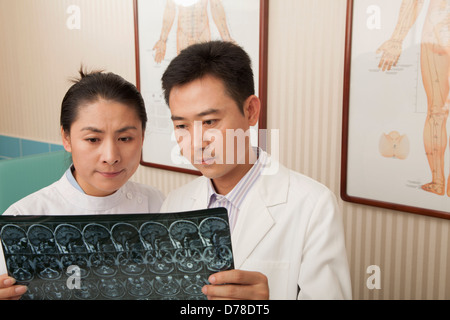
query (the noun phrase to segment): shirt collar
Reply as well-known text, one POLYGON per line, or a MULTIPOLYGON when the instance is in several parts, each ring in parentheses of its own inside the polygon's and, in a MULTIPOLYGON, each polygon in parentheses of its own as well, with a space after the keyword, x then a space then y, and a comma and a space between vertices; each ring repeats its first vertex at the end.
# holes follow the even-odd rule
POLYGON ((257 159, 252 167, 244 176, 232 190, 226 195, 221 195, 217 193, 214 187, 211 179, 208 179, 208 208, 211 204, 211 203, 217 199, 226 198, 234 207, 239 208, 246 196, 261 174, 265 161, 266 153, 262 151, 259 147, 254 148, 257 155, 257 159))
POLYGON ((67 169, 66 174, 66 176, 71 185, 84 194, 85 193, 83 189, 80 186, 76 180, 73 175, 74 168, 73 164, 67 169))

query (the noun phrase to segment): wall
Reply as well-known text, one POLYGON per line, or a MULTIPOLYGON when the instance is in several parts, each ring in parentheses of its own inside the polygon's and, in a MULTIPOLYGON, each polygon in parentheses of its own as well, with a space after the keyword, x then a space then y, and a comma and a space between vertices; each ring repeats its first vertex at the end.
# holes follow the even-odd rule
MULTIPOLYGON (((0 2, 0 68, 2 75, 0 86, 0 134, 56 143, 60 142, 58 122, 60 101, 70 84, 67 79, 75 76, 81 61, 92 68, 103 68, 120 74, 135 83, 133 19, 133 0, 8 0, 0 2), (71 15, 65 12, 72 3, 81 7, 81 30, 66 29, 66 20, 71 15)), ((339 196, 342 104, 346 6, 346 0, 270 0, 269 29, 268 102, 268 128, 280 129, 280 159, 286 166, 310 176, 325 184, 339 196)), ((347 245, 355 299, 450 299, 450 269, 449 238, 450 221, 446 220, 348 203, 338 200, 344 216, 347 245), (381 272, 381 289, 369 290, 365 284, 369 275, 366 271, 370 265, 379 265, 381 272)), ((156 186, 166 192, 191 180, 194 176, 144 167, 140 167, 133 179, 156 186)))

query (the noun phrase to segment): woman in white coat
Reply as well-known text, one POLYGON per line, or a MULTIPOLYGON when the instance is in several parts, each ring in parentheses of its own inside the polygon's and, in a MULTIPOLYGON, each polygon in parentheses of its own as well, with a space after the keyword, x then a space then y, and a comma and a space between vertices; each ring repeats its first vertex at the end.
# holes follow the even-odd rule
POLYGON ((254 85, 250 59, 243 49, 232 43, 215 41, 194 45, 181 52, 171 63, 163 75, 162 81, 166 101, 170 108, 178 142, 182 153, 204 176, 170 193, 163 205, 162 211, 166 212, 222 206, 228 208, 236 270, 216 273, 209 278, 211 284, 204 287, 203 292, 212 299, 351 299, 351 288, 342 221, 334 195, 324 186, 309 178, 284 167, 261 150, 249 147, 249 135, 243 134, 244 144, 235 143, 235 137, 258 123, 261 102, 254 94, 254 85))
MULTIPOLYGON (((139 213, 158 212, 164 199, 163 194, 155 188, 129 181, 139 165, 147 119, 143 98, 135 86, 114 73, 93 72, 86 74, 80 69, 81 79, 70 88, 62 101, 61 114, 61 129, 62 139, 65 150, 71 153, 73 163, 60 180, 18 201, 5 211, 4 215, 62 215, 139 213)), ((0 260, 0 299, 16 299, 26 292, 26 286, 14 285, 15 280, 5 274, 6 268, 1 253, 0 260)))

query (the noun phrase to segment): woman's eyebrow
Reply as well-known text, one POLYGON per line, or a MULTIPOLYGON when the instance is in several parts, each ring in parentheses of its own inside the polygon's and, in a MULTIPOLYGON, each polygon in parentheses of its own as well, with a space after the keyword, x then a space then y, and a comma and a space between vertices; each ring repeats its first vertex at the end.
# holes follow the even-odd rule
POLYGON ((103 133, 105 132, 97 128, 93 127, 85 127, 80 130, 82 131, 91 131, 97 133, 103 133))
POLYGON ((133 126, 128 126, 124 127, 118 130, 115 131, 118 133, 122 133, 129 130, 138 130, 137 127, 133 126))
MULTIPOLYGON (((95 133, 104 133, 104 131, 100 129, 93 127, 85 127, 80 130, 82 131, 91 131, 95 133)), ((122 133, 129 130, 136 130, 138 129, 134 126, 128 126, 121 128, 115 131, 118 133, 122 133)))

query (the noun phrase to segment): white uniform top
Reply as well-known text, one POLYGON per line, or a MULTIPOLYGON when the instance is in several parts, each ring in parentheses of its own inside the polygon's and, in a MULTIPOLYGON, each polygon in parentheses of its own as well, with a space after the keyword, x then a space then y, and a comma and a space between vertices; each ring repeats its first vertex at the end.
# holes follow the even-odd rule
MULTIPOLYGON (((95 197, 87 195, 79 190, 71 184, 66 174, 64 174, 61 179, 50 185, 29 195, 13 204, 2 215, 81 215, 86 214, 95 215, 99 214, 158 213, 164 199, 164 195, 158 190, 149 186, 129 181, 113 194, 105 197, 95 197)), ((0 247, 0 275, 7 272, 5 264, 1 244, 0 247)))
MULTIPOLYGON (((345 245, 343 222, 335 196, 328 188, 306 176, 288 169, 267 155, 263 171, 256 182, 252 185, 240 206, 236 224, 231 234, 234 260, 234 268, 260 272, 267 275, 271 299, 352 299, 350 275, 345 245)), ((161 212, 173 212, 204 209, 208 206, 208 191, 209 179, 201 177, 171 192, 161 207, 161 212)))

